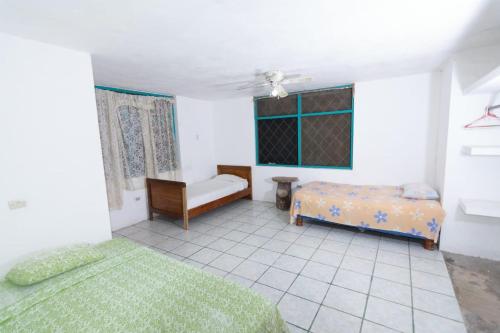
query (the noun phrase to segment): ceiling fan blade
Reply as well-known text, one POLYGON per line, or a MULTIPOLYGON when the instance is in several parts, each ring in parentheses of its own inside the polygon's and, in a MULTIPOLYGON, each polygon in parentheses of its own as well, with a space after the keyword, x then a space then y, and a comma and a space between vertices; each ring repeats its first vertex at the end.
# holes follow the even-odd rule
POLYGON ((299 83, 308 82, 312 80, 312 78, 308 77, 304 77, 290 78, 286 77, 281 83, 282 84, 288 84, 299 83))
POLYGON ((280 98, 284 98, 288 96, 288 95, 287 91, 283 89, 282 92, 281 90, 278 96, 280 98))
POLYGON ((238 87, 237 90, 243 90, 245 89, 256 88, 268 86, 272 83, 269 82, 253 82, 255 83, 251 83, 238 87))
POLYGON ((286 80, 287 79, 293 79, 297 78, 302 77, 302 74, 291 74, 289 75, 285 75, 284 79, 286 80))

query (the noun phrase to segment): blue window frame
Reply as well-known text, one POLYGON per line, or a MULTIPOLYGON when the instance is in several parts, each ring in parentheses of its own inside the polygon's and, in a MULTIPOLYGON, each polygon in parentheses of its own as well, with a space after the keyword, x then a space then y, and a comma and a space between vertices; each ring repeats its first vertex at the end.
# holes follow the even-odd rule
POLYGON ((354 116, 354 84, 324 89, 306 91, 291 94, 282 102, 266 97, 254 97, 254 104, 256 152, 256 165, 261 166, 274 166, 316 168, 353 169, 353 138, 354 116))

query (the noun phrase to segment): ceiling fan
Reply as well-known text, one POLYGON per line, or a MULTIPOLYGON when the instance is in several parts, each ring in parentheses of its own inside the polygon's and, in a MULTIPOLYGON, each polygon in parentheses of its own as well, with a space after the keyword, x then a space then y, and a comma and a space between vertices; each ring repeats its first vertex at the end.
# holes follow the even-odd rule
POLYGON ((278 99, 283 98, 289 96, 283 85, 297 83, 301 83, 310 81, 312 79, 309 77, 304 77, 300 74, 285 75, 282 71, 278 70, 271 70, 273 71, 268 71, 258 75, 258 76, 263 78, 259 81, 250 83, 239 87, 238 90, 270 86, 272 88, 270 92, 270 97, 275 97, 278 99))

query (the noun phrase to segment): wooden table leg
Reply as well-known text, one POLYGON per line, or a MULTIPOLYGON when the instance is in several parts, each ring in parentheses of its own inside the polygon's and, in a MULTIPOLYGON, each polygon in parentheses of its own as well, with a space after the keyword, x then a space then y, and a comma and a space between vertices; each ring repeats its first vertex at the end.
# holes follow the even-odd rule
POLYGON ((431 250, 432 252, 434 245, 434 241, 429 239, 426 239, 423 241, 423 245, 424 249, 429 250, 431 250))
POLYGON ((302 216, 298 215, 296 218, 296 225, 299 226, 303 226, 303 221, 302 216))

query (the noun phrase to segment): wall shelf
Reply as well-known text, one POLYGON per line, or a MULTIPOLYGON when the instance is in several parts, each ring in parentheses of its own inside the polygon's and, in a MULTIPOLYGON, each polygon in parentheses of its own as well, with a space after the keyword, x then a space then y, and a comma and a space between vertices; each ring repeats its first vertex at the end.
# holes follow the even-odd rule
POLYGON ((498 201, 479 200, 467 199, 460 199, 460 206, 466 215, 476 215, 483 216, 500 218, 500 202, 498 201))
POLYGON ((463 149, 464 154, 472 156, 500 156, 500 146, 464 146, 463 149))

